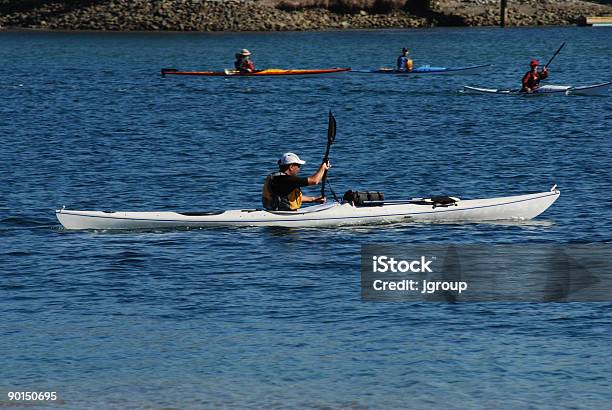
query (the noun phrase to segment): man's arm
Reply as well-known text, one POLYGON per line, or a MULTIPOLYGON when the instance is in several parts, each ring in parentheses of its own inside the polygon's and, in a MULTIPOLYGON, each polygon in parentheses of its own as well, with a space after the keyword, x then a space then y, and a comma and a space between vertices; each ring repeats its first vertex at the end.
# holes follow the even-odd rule
POLYGON ((328 160, 327 162, 322 163, 317 171, 311 176, 307 178, 308 182, 308 185, 316 185, 320 183, 322 181, 324 173, 331 167, 331 165, 328 160))
POLYGON ((316 197, 304 196, 303 194, 302 198, 302 202, 305 203, 313 202, 324 203, 326 202, 326 198, 321 196, 316 197))

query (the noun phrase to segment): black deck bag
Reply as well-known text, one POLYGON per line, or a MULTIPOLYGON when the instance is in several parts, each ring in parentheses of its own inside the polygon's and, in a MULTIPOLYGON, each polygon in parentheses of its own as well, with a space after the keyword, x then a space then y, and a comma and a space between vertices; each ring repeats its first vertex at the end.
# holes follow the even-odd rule
POLYGON ((382 206, 384 201, 384 193, 376 191, 377 192, 369 191, 355 191, 349 190, 343 195, 343 201, 351 203, 356 206, 382 206))

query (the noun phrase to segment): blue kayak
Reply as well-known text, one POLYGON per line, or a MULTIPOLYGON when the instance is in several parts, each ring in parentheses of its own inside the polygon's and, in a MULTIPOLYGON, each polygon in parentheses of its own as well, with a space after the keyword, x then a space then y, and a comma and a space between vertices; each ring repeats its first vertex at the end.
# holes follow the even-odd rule
POLYGON ((452 74, 472 74, 480 72, 486 68, 491 66, 491 64, 487 64, 483 65, 477 65, 462 67, 436 67, 427 65, 416 68, 410 71, 403 71, 390 68, 382 68, 375 70, 357 70, 353 69, 351 73, 370 74, 384 74, 407 75, 429 75, 452 74))

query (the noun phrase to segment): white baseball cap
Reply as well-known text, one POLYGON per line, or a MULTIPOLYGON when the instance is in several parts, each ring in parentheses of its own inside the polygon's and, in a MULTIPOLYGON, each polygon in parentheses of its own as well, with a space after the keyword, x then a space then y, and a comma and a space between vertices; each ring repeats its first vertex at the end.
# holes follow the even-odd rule
POLYGON ((302 160, 295 153, 287 152, 289 153, 284 153, 278 162, 281 165, 298 164, 302 165, 306 163, 306 162, 302 160))

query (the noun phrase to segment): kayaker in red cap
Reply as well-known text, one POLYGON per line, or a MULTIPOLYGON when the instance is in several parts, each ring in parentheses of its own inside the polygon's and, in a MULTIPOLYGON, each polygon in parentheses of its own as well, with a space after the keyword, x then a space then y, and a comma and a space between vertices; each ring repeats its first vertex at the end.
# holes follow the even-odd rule
POLYGON ((284 154, 278 161, 279 171, 268 175, 265 181, 262 191, 262 202, 265 209, 270 210, 279 210, 286 211, 299 209, 303 203, 310 202, 315 202, 324 203, 326 198, 321 196, 315 197, 303 196, 300 188, 306 186, 319 184, 322 180, 325 172, 331 166, 329 162, 325 162, 321 164, 316 172, 311 177, 298 177, 297 175, 305 161, 301 160, 296 154, 289 152, 284 154))
POLYGON ((250 60, 251 52, 246 49, 242 49, 241 52, 235 55, 236 59, 234 65, 236 70, 242 72, 251 72, 255 71, 254 63, 250 60))
POLYGON ((410 51, 406 48, 403 48, 401 54, 398 58, 396 64, 396 69, 399 71, 412 71, 413 67, 413 61, 409 56, 410 51))
POLYGON ((533 58, 530 63, 530 70, 523 76, 522 81, 522 87, 521 92, 525 92, 530 93, 537 89, 541 80, 548 78, 548 70, 545 66, 542 71, 538 71, 539 62, 533 58))

